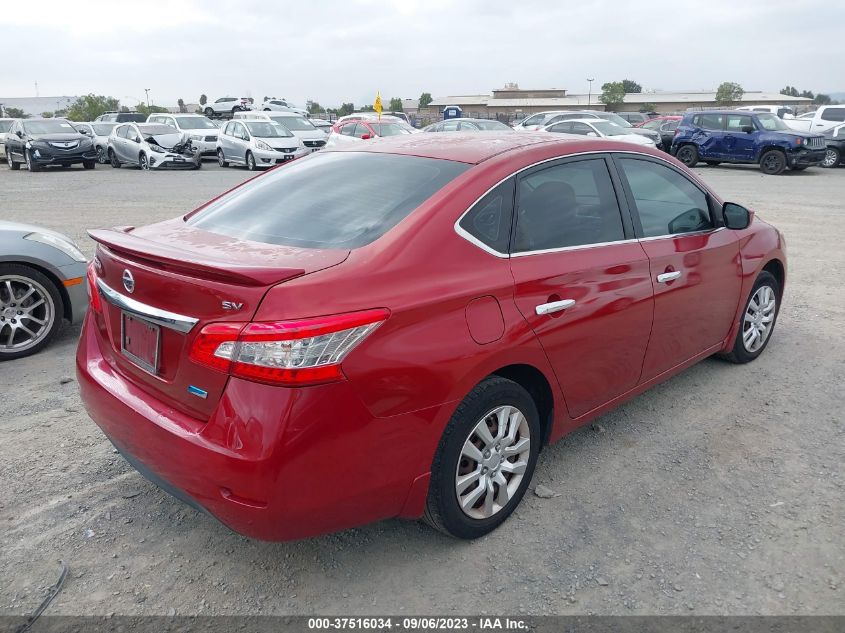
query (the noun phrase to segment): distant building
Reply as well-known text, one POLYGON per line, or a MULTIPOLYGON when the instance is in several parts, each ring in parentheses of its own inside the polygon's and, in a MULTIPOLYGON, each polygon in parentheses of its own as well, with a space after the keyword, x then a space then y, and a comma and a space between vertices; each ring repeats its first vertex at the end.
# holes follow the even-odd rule
MULTIPOLYGON (((605 110, 605 105, 599 101, 600 92, 589 94, 584 93, 572 94, 563 89, 521 89, 514 84, 508 84, 505 88, 493 90, 491 95, 460 95, 435 98, 429 106, 431 118, 438 118, 444 107, 453 105, 460 106, 467 117, 494 118, 509 120, 520 119, 533 113, 550 110, 575 110, 584 109, 605 110)), ((714 91, 666 92, 626 93, 623 103, 616 109, 620 111, 637 111, 647 104, 652 104, 655 110, 664 114, 684 112, 691 109, 704 109, 718 107, 714 91)), ((806 109, 813 104, 810 99, 760 91, 745 92, 741 105, 787 105, 806 109)))
POLYGON ((39 116, 45 112, 54 112, 58 110, 64 110, 70 107, 79 97, 74 96, 57 96, 53 97, 0 98, 0 102, 3 108, 15 108, 23 110, 24 113, 30 116, 39 116))

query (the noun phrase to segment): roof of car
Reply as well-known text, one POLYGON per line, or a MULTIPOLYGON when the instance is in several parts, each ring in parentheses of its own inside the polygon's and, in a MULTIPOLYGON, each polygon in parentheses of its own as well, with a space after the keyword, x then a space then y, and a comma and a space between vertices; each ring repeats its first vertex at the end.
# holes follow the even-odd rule
POLYGON ((390 153, 456 161, 473 164, 477 164, 502 153, 545 143, 586 143, 583 137, 564 138, 551 134, 530 134, 498 133, 494 132, 483 134, 458 132, 453 134, 413 134, 381 138, 377 140, 343 147, 334 147, 325 151, 360 151, 378 153, 390 153))

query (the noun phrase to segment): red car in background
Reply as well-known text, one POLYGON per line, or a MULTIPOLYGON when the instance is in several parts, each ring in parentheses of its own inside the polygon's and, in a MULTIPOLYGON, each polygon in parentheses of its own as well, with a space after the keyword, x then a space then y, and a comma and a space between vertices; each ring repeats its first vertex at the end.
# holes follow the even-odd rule
POLYGON ((511 514, 529 486, 540 448, 706 357, 719 353, 737 364, 755 360, 770 342, 786 278, 785 246, 780 232, 739 205, 724 202, 691 171, 661 152, 610 141, 531 134, 465 134, 402 136, 314 154, 253 178, 187 215, 145 227, 90 231, 99 246, 88 273, 91 301, 78 348, 77 369, 82 398, 90 415, 130 463, 155 482, 244 535, 272 540, 301 538, 392 517, 420 518, 456 538, 476 538, 494 529, 511 514))
POLYGON ((668 153, 670 152, 675 133, 683 117, 674 115, 661 115, 633 126, 657 131, 661 136, 661 148, 668 153))

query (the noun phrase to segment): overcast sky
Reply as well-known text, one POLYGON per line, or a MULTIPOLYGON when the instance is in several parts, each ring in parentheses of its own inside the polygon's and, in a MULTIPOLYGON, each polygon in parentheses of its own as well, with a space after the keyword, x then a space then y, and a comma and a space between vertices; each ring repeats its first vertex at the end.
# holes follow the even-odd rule
POLYGON ((351 99, 356 105, 371 103, 377 90, 385 97, 417 98, 424 90, 434 95, 485 94, 511 80, 524 88, 563 88, 574 93, 587 92, 586 77, 595 77, 594 90, 607 81, 631 78, 647 89, 668 90, 714 89, 722 81, 737 81, 747 90, 776 91, 788 84, 818 92, 845 91, 845 3, 838 0, 678 0, 629 3, 609 0, 354 0, 336 1, 214 0, 144 0, 140 2, 41 0, 21 3, 0 12, 3 54, 0 58, 0 97, 34 97, 36 80, 40 96, 106 94, 133 106, 149 87, 152 102, 172 106, 179 97, 194 103, 203 92, 211 99, 221 96, 285 97, 301 105, 309 98, 329 107, 351 99))

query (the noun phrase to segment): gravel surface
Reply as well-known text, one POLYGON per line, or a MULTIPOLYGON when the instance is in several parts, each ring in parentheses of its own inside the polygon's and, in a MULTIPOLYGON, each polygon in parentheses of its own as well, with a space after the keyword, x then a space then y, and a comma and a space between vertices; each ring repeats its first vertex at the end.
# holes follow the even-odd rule
MULTIPOLYGON (((845 345, 845 170, 810 170, 771 178, 750 167, 709 167, 697 171, 726 198, 750 206, 786 232, 790 266, 785 303, 770 346, 757 362, 737 367, 711 358, 543 451, 530 492, 511 519, 493 534, 472 543, 453 541, 418 523, 395 520, 301 542, 268 544, 243 538, 157 489, 127 465, 83 411, 74 377, 73 356, 78 328, 66 328, 52 346, 39 355, 0 366, 0 616, 33 611, 58 576, 60 558, 71 567, 66 585, 48 614, 290 614, 443 613, 584 614, 845 614, 845 507, 843 490, 845 345)), ((32 174, 0 168, 0 218, 40 224, 72 235, 89 255, 93 253, 85 228, 148 223, 182 213, 249 176, 249 172, 206 164, 201 172, 151 173, 104 167, 32 174)))

